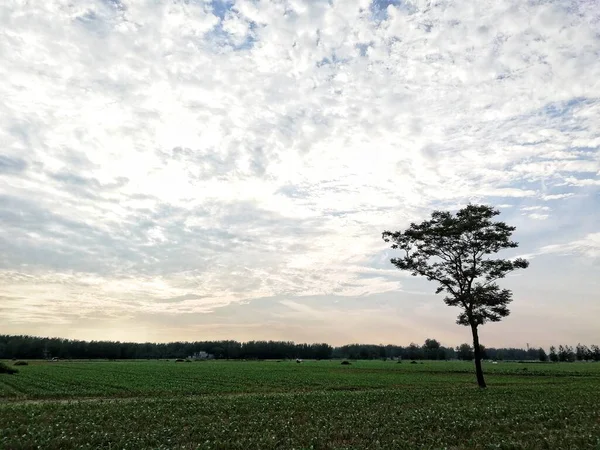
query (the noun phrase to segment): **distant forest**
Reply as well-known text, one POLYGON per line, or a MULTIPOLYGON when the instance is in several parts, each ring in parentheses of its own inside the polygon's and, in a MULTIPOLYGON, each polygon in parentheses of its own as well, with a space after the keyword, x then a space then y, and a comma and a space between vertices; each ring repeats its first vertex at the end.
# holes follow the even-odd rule
MULTIPOLYGON (((87 341, 29 336, 0 335, 0 359, 153 359, 188 358, 203 352, 217 359, 387 359, 420 360, 473 359, 473 348, 468 344, 463 344, 455 348, 442 346, 436 339, 427 339, 423 345, 412 343, 408 346, 355 344, 333 347, 325 343, 315 344, 299 344, 283 341, 258 341, 240 342, 231 340, 225 341, 176 342, 166 343, 141 343, 110 341, 87 341)), ((485 359, 515 361, 564 361, 569 362, 579 360, 600 361, 600 349, 597 345, 587 346, 579 344, 574 348, 568 345, 561 345, 557 348, 551 347, 548 354, 543 348, 482 348, 485 359)))

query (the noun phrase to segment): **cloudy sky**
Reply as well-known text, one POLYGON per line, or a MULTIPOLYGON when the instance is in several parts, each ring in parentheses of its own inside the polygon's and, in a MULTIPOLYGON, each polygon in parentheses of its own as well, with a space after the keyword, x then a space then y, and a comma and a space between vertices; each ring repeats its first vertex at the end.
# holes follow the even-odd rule
POLYGON ((0 332, 119 340, 279 339, 337 344, 353 342, 409 344, 432 336, 451 346, 470 340, 469 330, 454 323, 457 311, 444 305, 433 284, 399 273, 388 261, 394 254, 381 239, 383 229, 398 230, 438 209, 455 209, 470 201, 496 204, 505 220, 516 227, 520 248, 505 256, 528 255, 532 266, 502 283, 515 291, 511 317, 482 329, 482 342, 489 346, 600 343, 600 9, 596 0, 431 1, 416 0, 2 0, 0 10, 0 332))

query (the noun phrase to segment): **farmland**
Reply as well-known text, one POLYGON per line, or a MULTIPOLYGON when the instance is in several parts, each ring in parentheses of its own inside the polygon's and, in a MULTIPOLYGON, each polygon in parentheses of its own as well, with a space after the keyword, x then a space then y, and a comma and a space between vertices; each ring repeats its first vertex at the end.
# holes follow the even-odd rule
POLYGON ((489 388, 483 391, 476 388, 471 364, 464 362, 426 362, 421 364, 397 363, 390 361, 360 361, 344 367, 337 361, 278 362, 223 361, 177 363, 170 361, 61 362, 31 362, 15 375, 0 375, 0 448, 257 448, 340 448, 468 448, 487 449, 574 448, 600 449, 600 363, 530 364, 504 363, 485 366, 489 388))

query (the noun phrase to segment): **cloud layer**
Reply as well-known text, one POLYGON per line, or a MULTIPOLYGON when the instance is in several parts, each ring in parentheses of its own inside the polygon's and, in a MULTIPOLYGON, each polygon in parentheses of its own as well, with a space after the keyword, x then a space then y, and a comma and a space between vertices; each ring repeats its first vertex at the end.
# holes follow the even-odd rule
MULTIPOLYGON (((597 262, 600 177, 600 11, 593 1, 436 2, 375 0, 299 1, 195 0, 167 2, 112 0, 30 2, 7 0, 0 7, 0 99, 0 296, 0 325, 13 331, 37 332, 36 324, 53 322, 56 334, 70 334, 82 320, 99 329, 112 325, 115 337, 122 338, 120 320, 157 315, 183 327, 185 314, 212 317, 221 309, 269 298, 311 321, 311 313, 301 307, 306 296, 321 296, 326 303, 399 292, 429 292, 433 290, 391 270, 380 232, 425 217, 433 208, 453 208, 472 200, 502 205, 503 217, 518 227, 525 251, 541 260, 568 252, 567 264, 597 262)), ((237 325, 251 327, 273 318, 273 305, 264 307, 264 319, 240 319, 237 325)), ((231 337, 259 337, 260 331, 238 333, 230 323, 231 337)), ((154 339, 178 338, 171 328, 154 339)), ((537 293, 527 301, 543 303, 544 295, 537 293)), ((336 342, 321 328, 315 335, 336 342)), ((352 312, 340 305, 335 316, 352 312)), ((378 339, 390 341, 396 338, 387 332, 378 339)), ((144 330, 126 337, 143 339, 144 330)), ((156 327, 148 318, 140 327, 156 327)), ((545 283, 543 272, 532 283, 545 283)))

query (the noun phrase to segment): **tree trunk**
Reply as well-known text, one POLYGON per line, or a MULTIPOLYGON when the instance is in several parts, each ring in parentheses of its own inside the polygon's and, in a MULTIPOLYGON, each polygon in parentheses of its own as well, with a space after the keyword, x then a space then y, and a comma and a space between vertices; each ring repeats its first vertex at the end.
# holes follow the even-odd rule
POLYGON ((480 388, 486 388, 486 384, 484 378, 481 362, 481 351, 478 334, 477 325, 471 325, 472 333, 473 337, 474 355, 477 381, 480 388))

